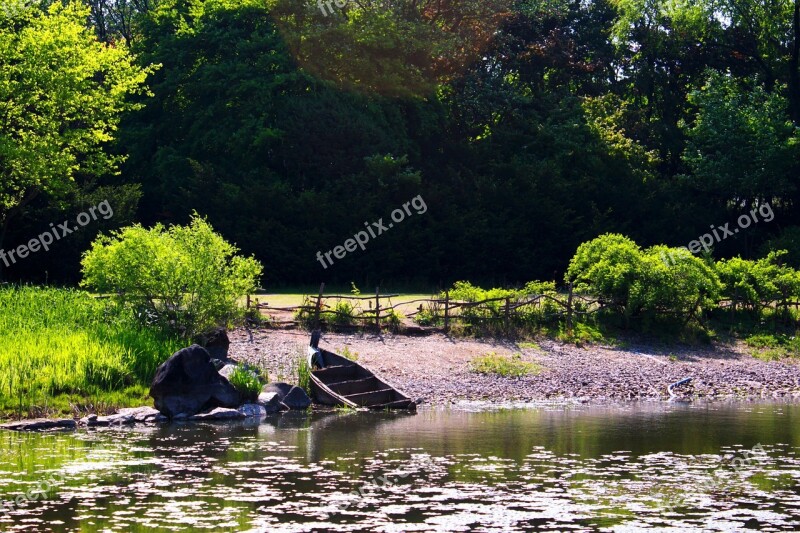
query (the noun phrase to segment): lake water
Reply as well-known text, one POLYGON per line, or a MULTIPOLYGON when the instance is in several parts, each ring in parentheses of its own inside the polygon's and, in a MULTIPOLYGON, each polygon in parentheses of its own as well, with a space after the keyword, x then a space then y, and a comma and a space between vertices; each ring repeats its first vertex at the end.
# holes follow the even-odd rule
POLYGON ((679 405, 636 404, 611 407, 545 407, 493 410, 425 410, 415 415, 353 412, 289 413, 254 422, 230 424, 189 424, 92 430, 54 434, 0 433, 0 530, 71 531, 633 531, 652 528, 662 531, 800 531, 800 404, 679 405))

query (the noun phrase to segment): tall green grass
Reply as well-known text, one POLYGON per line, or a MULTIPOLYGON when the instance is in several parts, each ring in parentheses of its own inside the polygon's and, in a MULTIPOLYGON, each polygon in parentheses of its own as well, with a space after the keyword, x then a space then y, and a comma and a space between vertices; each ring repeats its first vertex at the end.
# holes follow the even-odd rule
POLYGON ((114 307, 110 303, 79 290, 24 286, 0 288, 0 412, 16 411, 20 415, 34 412, 43 405, 59 405, 58 396, 69 397, 72 405, 76 398, 92 399, 91 404, 103 403, 102 397, 119 398, 119 392, 128 389, 139 389, 132 395, 142 397, 141 388, 148 385, 158 365, 181 346, 180 339, 141 325, 131 312, 114 307))

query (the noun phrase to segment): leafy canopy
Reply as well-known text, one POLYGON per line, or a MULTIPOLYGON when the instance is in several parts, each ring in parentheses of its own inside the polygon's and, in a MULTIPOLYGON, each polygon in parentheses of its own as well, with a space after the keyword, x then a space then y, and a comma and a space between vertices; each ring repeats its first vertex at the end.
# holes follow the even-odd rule
POLYGON ((0 116, 0 223, 4 224, 42 192, 57 198, 70 189, 76 176, 99 176, 116 172, 122 157, 109 151, 107 147, 114 137, 122 112, 138 107, 127 99, 128 95, 143 92, 145 78, 152 69, 136 66, 124 45, 109 46, 99 43, 85 24, 90 11, 76 2, 64 5, 56 2, 45 11, 32 7, 0 11, 0 100, 3 110, 0 116))

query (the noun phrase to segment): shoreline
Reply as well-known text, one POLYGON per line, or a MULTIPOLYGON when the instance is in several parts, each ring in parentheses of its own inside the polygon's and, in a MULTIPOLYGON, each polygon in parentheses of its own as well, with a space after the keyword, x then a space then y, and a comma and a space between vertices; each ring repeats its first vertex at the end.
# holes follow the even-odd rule
MULTIPOLYGON (((425 406, 450 405, 456 402, 521 403, 554 402, 604 404, 634 401, 667 401, 667 385, 691 376, 692 382, 675 390, 678 399, 696 401, 800 401, 800 361, 791 359, 767 362, 753 357, 742 343, 701 346, 662 346, 634 343, 625 347, 596 345, 581 347, 545 339, 520 345, 511 340, 458 338, 437 334, 421 337, 388 334, 350 333, 324 333, 321 347, 340 353, 345 350, 357 356, 356 360, 425 406), (518 352, 523 361, 535 363, 543 367, 541 373, 518 378, 479 374, 470 371, 469 364, 472 358, 492 352, 508 357, 518 352)), ((292 380, 293 360, 304 353, 311 334, 301 330, 249 330, 240 328, 229 333, 231 341, 229 357, 236 361, 254 364, 268 369, 271 380, 292 380)))
MULTIPOLYGON (((547 339, 520 343, 507 339, 481 339, 448 337, 440 333, 424 336, 360 333, 323 333, 321 346, 337 353, 348 352, 361 364, 420 403, 422 410, 449 409, 472 411, 504 409, 592 407, 624 407, 643 404, 656 405, 747 403, 800 403, 800 360, 764 361, 751 356, 743 343, 699 346, 678 345, 666 346, 643 343, 623 347, 600 345, 580 347, 547 339), (472 372, 469 365, 472 358, 492 352, 502 356, 520 355, 520 360, 541 366, 540 373, 521 377, 505 377, 472 372), (670 401, 667 386, 689 376, 692 382, 675 390, 677 396, 670 401)), ((235 362, 252 364, 267 370, 270 382, 283 381, 295 384, 297 360, 305 355, 310 333, 303 330, 283 330, 238 328, 229 332, 230 344, 228 357, 235 362)), ((68 423, 69 417, 44 415, 46 418, 0 419, 0 425, 47 420, 68 423)), ((126 409, 112 409, 95 414, 112 414, 126 409)))

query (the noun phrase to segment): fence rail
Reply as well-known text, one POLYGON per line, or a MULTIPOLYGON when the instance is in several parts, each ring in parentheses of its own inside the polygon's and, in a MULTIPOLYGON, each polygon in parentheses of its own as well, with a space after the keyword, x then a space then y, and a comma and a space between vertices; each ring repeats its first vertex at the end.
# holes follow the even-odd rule
POLYGON ((449 332, 454 322, 493 323, 507 331, 524 316, 526 309, 537 308, 550 319, 564 318, 571 329, 575 316, 594 313, 605 307, 602 301, 573 293, 571 284, 566 294, 559 295, 547 294, 531 294, 522 298, 508 297, 493 298, 477 301, 460 301, 451 299, 449 290, 444 292, 444 298, 431 297, 393 303, 390 299, 399 297, 399 294, 381 294, 378 286, 374 296, 324 294, 324 284, 321 284, 318 295, 306 297, 303 305, 288 307, 271 306, 267 303, 253 303, 248 295, 247 306, 258 310, 290 312, 301 318, 277 323, 282 324, 303 321, 316 328, 331 321, 338 326, 358 325, 379 330, 397 323, 400 308, 405 310, 404 317, 414 319, 427 312, 436 326, 441 323, 444 333, 449 332), (369 309, 355 309, 351 312, 342 311, 329 304, 334 301, 338 303, 344 301, 369 302, 369 309), (415 304, 417 309, 408 312, 415 304), (544 307, 549 304, 550 308, 544 311, 544 307))

